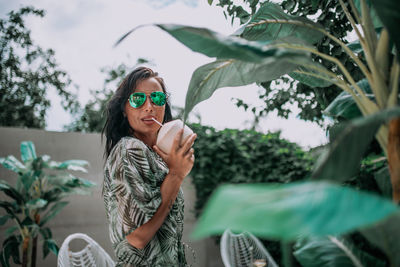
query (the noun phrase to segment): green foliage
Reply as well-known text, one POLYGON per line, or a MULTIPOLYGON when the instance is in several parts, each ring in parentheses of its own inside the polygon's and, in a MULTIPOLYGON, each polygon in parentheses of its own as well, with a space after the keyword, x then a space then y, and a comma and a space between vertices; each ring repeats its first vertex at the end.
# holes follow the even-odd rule
POLYGON ((64 109, 74 112, 78 107, 78 103, 75 95, 68 91, 67 88, 71 83, 70 79, 65 71, 59 69, 54 57, 55 53, 50 49, 45 50, 34 44, 29 31, 25 24, 24 18, 28 15, 32 15, 40 17, 44 16, 44 10, 36 9, 32 7, 24 7, 16 11, 11 11, 6 18, 0 20, 0 120, 0 125, 5 126, 20 126, 38 128, 43 128, 46 126, 45 121, 46 112, 50 106, 50 100, 46 97, 46 93, 50 88, 54 88, 61 97, 64 109))
POLYGON ((335 235, 342 234, 371 225, 392 215, 400 212, 397 206, 390 201, 376 195, 325 182, 299 182, 282 185, 253 184, 239 185, 224 185, 217 190, 210 199, 193 233, 194 239, 215 234, 221 234, 226 228, 235 231, 249 231, 258 236, 289 241, 293 241, 300 237, 335 235))
MULTIPOLYGON (((302 119, 322 123, 323 119, 322 112, 329 104, 340 92, 336 86, 330 86, 322 90, 318 86, 315 88, 306 83, 298 83, 294 80, 287 77, 283 77, 270 83, 260 83, 261 88, 259 97, 266 103, 260 108, 236 99, 236 105, 245 109, 250 108, 256 117, 261 117, 272 111, 276 111, 279 116, 286 118, 292 113, 290 105, 296 103, 301 110, 298 116, 302 119), (284 90, 281 88, 289 88, 284 90)), ((281 1, 280 5, 287 14, 293 16, 299 16, 303 18, 313 18, 313 20, 321 25, 336 37, 343 41, 347 34, 352 29, 338 1, 321 0, 323 1, 306 0, 302 1, 289 0, 287 1, 281 1), (315 14, 322 11, 316 18, 315 14)), ((215 5, 222 7, 225 17, 230 16, 232 22, 236 19, 242 24, 247 25, 250 18, 254 19, 254 15, 258 12, 263 9, 263 1, 255 0, 243 0, 240 2, 229 0, 220 0, 215 5)), ((347 54, 342 51, 339 45, 328 38, 325 37, 317 43, 317 49, 327 54, 337 57, 345 66, 350 68, 350 72, 357 82, 361 77, 361 72, 351 61, 347 54)), ((327 68, 331 70, 335 67, 331 62, 319 57, 312 56, 315 60, 320 62, 327 68)), ((308 30, 303 28, 304 31, 308 30)))
POLYGON ((398 253, 398 249, 400 245, 400 241, 398 237, 400 236, 399 228, 398 226, 400 222, 400 213, 397 213, 390 217, 372 226, 365 229, 361 230, 361 233, 373 244, 382 250, 387 255, 390 262, 390 266, 400 266, 400 254, 398 253))
POLYGON ((396 108, 390 109, 365 117, 359 118, 343 124, 339 126, 337 137, 330 143, 328 148, 319 158, 313 173, 313 178, 321 180, 326 179, 342 182, 357 174, 360 162, 368 146, 371 142, 379 127, 394 118, 400 116, 400 107, 396 108))
MULTIPOLYGON (((393 39, 394 44, 398 52, 400 52, 400 36, 398 33, 398 27, 400 24, 400 7, 396 1, 386 0, 371 0, 378 16, 384 26, 387 28, 390 35, 393 39)), ((396 59, 400 61, 399 57, 396 59)))
POLYGON ((263 182, 286 183, 303 179, 310 174, 312 160, 308 153, 303 151, 300 147, 279 137, 279 133, 272 133, 264 134, 246 130, 242 131, 238 130, 226 129, 222 131, 216 131, 214 128, 197 124, 189 125, 198 136, 194 145, 196 153, 196 159, 195 164, 191 172, 192 181, 196 189, 196 197, 195 212, 197 217, 200 214, 206 202, 212 193, 219 185, 227 183, 248 183, 263 182))
POLYGON ((382 267, 387 266, 387 263, 357 248, 348 238, 332 236, 327 236, 325 237, 317 237, 305 238, 297 241, 295 247, 294 255, 297 261, 301 263, 301 266, 306 267, 331 266, 347 266, 351 267, 356 266, 373 266, 382 267))
MULTIPOLYGON (((66 206, 67 202, 59 201, 64 197, 75 194, 88 194, 90 188, 96 184, 73 175, 67 171, 87 171, 84 167, 89 164, 85 161, 81 160, 69 160, 62 162, 52 161, 48 155, 37 156, 34 144, 29 141, 21 142, 21 158, 23 163, 13 156, 8 156, 5 158, 0 158, 0 164, 6 168, 18 174, 16 185, 12 186, 6 181, 0 180, 0 191, 7 197, 5 201, 0 201, 0 207, 6 211, 6 215, 0 218, 1 226, 9 220, 13 219, 16 225, 8 228, 6 231, 7 238, 3 243, 2 251, 0 255, 0 261, 3 266, 9 266, 9 258, 12 257, 15 263, 20 262, 19 248, 21 247, 24 239, 33 241, 27 250, 22 251, 24 255, 31 255, 33 246, 36 246, 37 238, 40 232, 43 238, 43 251, 45 258, 50 250, 57 255, 58 247, 52 237, 51 230, 44 226, 60 212, 62 208, 66 206), (14 233, 17 229, 18 233, 14 233)), ((32 255, 32 259, 37 257, 32 255)))

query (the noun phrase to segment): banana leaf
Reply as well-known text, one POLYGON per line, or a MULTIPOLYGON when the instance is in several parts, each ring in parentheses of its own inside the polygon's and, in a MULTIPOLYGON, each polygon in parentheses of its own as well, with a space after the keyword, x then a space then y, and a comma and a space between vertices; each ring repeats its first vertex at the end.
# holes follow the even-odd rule
POLYGON ((196 239, 217 234, 222 234, 226 228, 237 232, 249 231, 255 235, 269 239, 276 239, 286 241, 295 240, 300 237, 334 235, 339 235, 359 229, 378 222, 399 211, 398 207, 388 200, 373 194, 338 185, 325 182, 301 182, 281 185, 261 184, 227 185, 219 187, 211 196, 191 236, 196 239))
POLYGON ((326 179, 338 182, 342 182, 352 177, 358 172, 361 160, 363 155, 378 129, 382 124, 395 117, 400 117, 400 107, 388 109, 369 116, 356 119, 342 124, 340 133, 329 145, 319 158, 315 166, 312 176, 315 179, 326 179))

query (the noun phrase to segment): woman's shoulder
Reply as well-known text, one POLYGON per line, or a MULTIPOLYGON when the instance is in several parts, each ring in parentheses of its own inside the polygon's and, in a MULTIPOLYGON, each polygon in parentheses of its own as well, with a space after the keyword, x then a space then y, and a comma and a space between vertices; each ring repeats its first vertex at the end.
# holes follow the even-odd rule
POLYGON ((142 141, 141 140, 131 136, 126 136, 122 138, 121 139, 117 144, 118 145, 123 148, 128 149, 139 149, 143 151, 149 150, 146 144, 142 141))
POLYGON ((126 136, 121 138, 113 148, 111 151, 108 159, 114 159, 124 157, 127 155, 127 151, 132 150, 136 151, 136 153, 145 154, 147 154, 148 147, 140 140, 134 137, 128 136, 126 136))

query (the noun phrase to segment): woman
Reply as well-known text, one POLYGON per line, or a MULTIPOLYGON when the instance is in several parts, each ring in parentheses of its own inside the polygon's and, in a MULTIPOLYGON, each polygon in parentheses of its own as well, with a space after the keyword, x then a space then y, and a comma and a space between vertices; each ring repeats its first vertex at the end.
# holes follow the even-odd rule
POLYGON ((152 118, 165 123, 172 118, 165 87, 164 80, 149 68, 139 67, 129 74, 123 81, 108 104, 106 123, 102 132, 106 138, 105 154, 107 158, 104 171, 103 195, 108 219, 111 241, 117 257, 117 266, 186 266, 184 247, 182 241, 184 200, 180 186, 194 165, 194 151, 192 146, 197 134, 192 134, 181 147, 179 144, 183 131, 179 132, 175 138, 172 151, 168 154, 163 153, 156 145, 157 135, 160 127, 152 118))

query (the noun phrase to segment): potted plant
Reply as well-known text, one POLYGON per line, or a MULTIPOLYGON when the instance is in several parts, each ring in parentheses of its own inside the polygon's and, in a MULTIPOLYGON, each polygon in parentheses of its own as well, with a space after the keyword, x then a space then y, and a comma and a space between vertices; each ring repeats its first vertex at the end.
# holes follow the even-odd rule
POLYGON ((4 180, 0 180, 0 191, 4 193, 8 198, 5 200, 0 201, 0 207, 6 211, 6 215, 0 217, 0 225, 4 225, 9 219, 15 223, 5 231, 6 237, 4 241, 0 255, 0 261, 3 267, 9 266, 9 260, 11 256, 15 264, 21 264, 25 267, 32 267, 36 266, 36 260, 38 237, 40 234, 43 240, 42 247, 44 259, 50 251, 57 255, 58 251, 58 247, 53 238, 51 230, 46 224, 57 215, 69 202, 62 200, 67 196, 75 194, 89 194, 91 189, 95 184, 85 179, 77 177, 68 171, 76 171, 87 172, 85 167, 89 162, 82 160, 68 160, 61 162, 54 161, 47 155, 37 156, 34 144, 29 141, 21 142, 21 161, 11 155, 4 158, 0 158, 0 163, 6 168, 18 174, 15 186, 11 185, 4 180), (20 252, 22 252, 22 259, 20 252))

